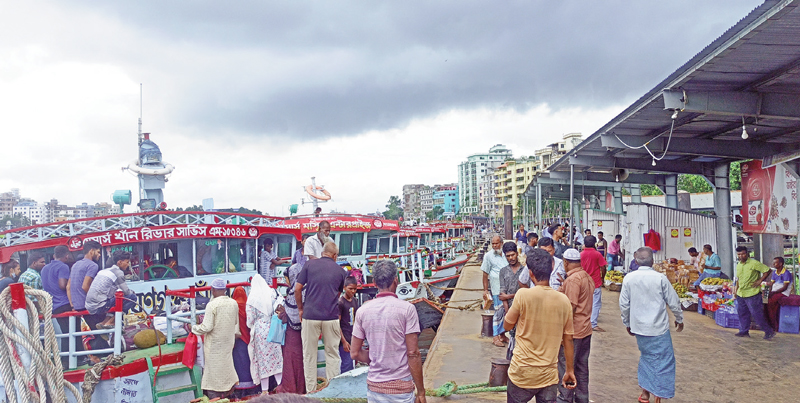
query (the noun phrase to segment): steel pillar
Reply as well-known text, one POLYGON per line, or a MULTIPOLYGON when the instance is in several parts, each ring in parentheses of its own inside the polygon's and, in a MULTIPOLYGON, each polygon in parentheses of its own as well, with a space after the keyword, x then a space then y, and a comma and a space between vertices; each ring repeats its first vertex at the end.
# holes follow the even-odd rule
POLYGON ((667 175, 665 178, 665 195, 666 207, 678 209, 677 186, 677 175, 667 175))
POLYGON ((631 198, 631 203, 642 203, 641 193, 641 189, 639 184, 631 184, 629 190, 630 188, 631 198))
POLYGON ((574 238, 571 234, 572 229, 577 228, 575 227, 574 212, 573 208, 574 204, 574 165, 570 165, 570 184, 569 182, 570 198, 569 204, 570 212, 570 231, 566 235, 568 238, 568 244, 574 247, 574 238))
POLYGON ((717 252, 720 258, 722 272, 733 278, 734 266, 735 258, 733 244, 733 238, 731 212, 731 205, 729 183, 729 164, 726 163, 715 166, 713 182, 714 184, 714 202, 716 218, 717 252))
POLYGON ((621 214, 623 213, 623 205, 621 187, 615 187, 614 189, 613 187, 614 207, 614 212, 621 214))
POLYGON ((540 226, 542 226, 542 190, 541 184, 537 183, 536 198, 536 224, 540 226))

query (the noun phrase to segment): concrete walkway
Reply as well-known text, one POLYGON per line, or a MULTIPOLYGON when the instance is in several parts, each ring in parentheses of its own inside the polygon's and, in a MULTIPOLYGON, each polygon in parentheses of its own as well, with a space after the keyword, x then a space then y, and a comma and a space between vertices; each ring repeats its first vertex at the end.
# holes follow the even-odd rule
MULTIPOLYGON (((669 402, 740 402, 754 400, 780 402, 800 401, 796 388, 800 383, 800 336, 780 333, 771 341, 762 341, 763 332, 751 331, 752 338, 739 339, 733 336, 736 330, 721 328, 711 319, 693 312, 685 312, 685 330, 680 333, 672 332, 677 364, 676 397, 669 402)), ((481 311, 461 311, 450 308, 446 313, 430 351, 424 368, 426 388, 435 388, 450 380, 460 384, 476 383, 488 381, 492 358, 504 357, 505 349, 493 346, 490 338, 480 338, 481 311)), ((607 332, 594 334, 590 359, 590 397, 593 402, 635 402, 640 391, 637 385, 636 377, 639 354, 635 338, 628 335, 620 320, 618 303, 619 293, 604 291, 602 308, 599 323, 607 332)), ((458 284, 459 288, 478 289, 482 288, 480 266, 473 261, 466 265, 458 284)), ((471 395, 457 395, 447 398, 429 398, 433 402, 460 400, 474 402, 490 402, 505 401, 505 393, 484 393, 471 395)), ((480 298, 482 292, 455 290, 452 305, 480 298)))

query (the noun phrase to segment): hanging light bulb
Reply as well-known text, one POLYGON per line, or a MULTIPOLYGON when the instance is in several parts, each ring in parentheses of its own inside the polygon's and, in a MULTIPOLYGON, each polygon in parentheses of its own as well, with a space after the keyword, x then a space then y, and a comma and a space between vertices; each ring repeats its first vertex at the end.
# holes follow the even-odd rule
POLYGON ((654 158, 652 161, 652 166, 656 166, 656 162, 654 158))
POLYGON ((741 137, 745 140, 749 138, 749 134, 747 133, 745 119, 743 115, 742 117, 742 122, 743 124, 742 129, 742 133, 741 137))

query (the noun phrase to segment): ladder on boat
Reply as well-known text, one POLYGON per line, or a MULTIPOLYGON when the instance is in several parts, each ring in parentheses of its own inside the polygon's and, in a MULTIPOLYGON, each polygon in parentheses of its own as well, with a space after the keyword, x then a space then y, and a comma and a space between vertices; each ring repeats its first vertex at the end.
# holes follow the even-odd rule
MULTIPOLYGON (((179 361, 173 363, 167 362, 160 362, 161 366, 158 370, 158 378, 156 378, 156 369, 158 365, 154 366, 152 357, 146 357, 153 398, 153 403, 159 403, 160 398, 186 392, 193 392, 196 399, 202 397, 201 380, 202 376, 200 366, 196 364, 193 368, 188 368, 179 361), (159 390, 157 387, 157 381, 162 378, 160 377, 174 375, 182 373, 188 373, 191 384, 172 388, 159 390)), ((155 357, 156 361, 160 358, 155 357)))

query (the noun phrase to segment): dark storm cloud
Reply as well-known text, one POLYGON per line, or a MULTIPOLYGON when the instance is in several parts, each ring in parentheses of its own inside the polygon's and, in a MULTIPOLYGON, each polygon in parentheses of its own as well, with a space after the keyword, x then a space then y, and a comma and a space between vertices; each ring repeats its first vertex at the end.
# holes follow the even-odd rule
MULTIPOLYGON (((153 60, 143 56, 126 62, 158 92, 170 94, 161 113, 169 114, 172 120, 212 132, 236 132, 309 138, 357 134, 368 130, 401 127, 413 119, 429 117, 454 108, 511 108, 522 111, 544 102, 554 108, 571 107, 599 108, 630 101, 657 83, 757 6, 757 2, 743 0, 709 1, 683 0, 670 2, 584 1, 471 2, 467 1, 409 2, 160 2, 85 2, 87 9, 98 10, 156 41, 161 49, 152 49, 153 60)), ((149 53, 139 48, 140 57, 149 53)))

